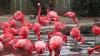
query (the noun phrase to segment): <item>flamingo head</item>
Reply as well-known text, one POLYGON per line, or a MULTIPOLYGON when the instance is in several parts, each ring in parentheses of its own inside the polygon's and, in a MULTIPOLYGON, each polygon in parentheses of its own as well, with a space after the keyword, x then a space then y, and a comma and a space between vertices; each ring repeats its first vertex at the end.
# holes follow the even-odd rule
POLYGON ((88 54, 91 55, 93 51, 93 48, 90 48, 89 46, 88 50, 88 54))
POLYGON ((13 17, 14 19, 19 21, 23 20, 24 16, 21 11, 16 11, 16 12, 13 17))

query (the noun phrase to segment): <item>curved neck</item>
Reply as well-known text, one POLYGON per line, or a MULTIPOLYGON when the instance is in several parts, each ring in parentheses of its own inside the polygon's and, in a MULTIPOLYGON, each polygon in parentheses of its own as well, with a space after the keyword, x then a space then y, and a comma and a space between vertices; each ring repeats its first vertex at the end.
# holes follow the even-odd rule
POLYGON ((41 6, 39 6, 38 15, 38 20, 40 18, 41 14, 41 6))

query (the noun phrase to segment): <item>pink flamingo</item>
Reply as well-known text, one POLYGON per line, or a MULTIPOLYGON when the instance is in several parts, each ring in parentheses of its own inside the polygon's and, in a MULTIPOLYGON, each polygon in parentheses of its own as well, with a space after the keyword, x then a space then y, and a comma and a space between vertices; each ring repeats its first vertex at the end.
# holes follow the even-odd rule
POLYGON ((17 42, 13 45, 13 47, 16 51, 16 49, 21 49, 27 52, 28 52, 29 55, 32 56, 33 46, 33 45, 31 41, 27 39, 19 39, 15 41, 17 42))
POLYGON ((63 44, 63 40, 61 36, 54 36, 50 39, 49 43, 49 47, 48 48, 51 55, 52 55, 53 50, 55 54, 53 55, 55 56, 59 56, 60 54, 61 49, 63 44))
POLYGON ((46 16, 41 16, 41 7, 39 2, 38 4, 39 8, 38 15, 38 22, 42 25, 46 25, 50 23, 50 19, 46 16))
POLYGON ((22 22, 25 20, 24 17, 23 13, 20 11, 16 11, 16 12, 13 17, 15 20, 22 22))
POLYGON ((21 26, 26 26, 30 29, 28 30, 31 30, 33 25, 31 25, 33 24, 24 20, 21 24, 21 26))
POLYGON ((8 32, 9 33, 2 34, 0 37, 1 41, 2 39, 3 44, 4 44, 10 41, 15 38, 13 34, 8 32))
POLYGON ((2 29, 9 28, 10 28, 10 23, 8 22, 3 22, 1 26, 2 29))
MULTIPOLYGON (((73 27, 70 32, 70 36, 73 37, 74 41, 75 39, 75 45, 78 41, 81 42, 83 44, 85 44, 85 37, 83 37, 83 34, 82 36, 78 27, 73 27)), ((73 41, 73 43, 74 43, 74 42, 73 41)))
POLYGON ((60 32, 49 32, 48 37, 49 41, 51 37, 56 36, 61 36, 61 37, 65 43, 66 41, 67 43, 67 35, 64 35, 60 32))
POLYGON ((92 30, 95 36, 95 44, 96 42, 96 36, 100 34, 100 27, 94 24, 93 23, 93 27, 92 30))
POLYGON ((59 15, 58 17, 57 12, 53 11, 49 11, 47 14, 47 17, 50 18, 51 21, 59 21, 59 15))
POLYGON ((80 44, 85 44, 85 37, 83 36, 79 36, 75 38, 77 39, 76 40, 80 42, 82 43, 80 44))
POLYGON ((61 22, 55 22, 54 29, 54 31, 59 31, 65 28, 66 28, 66 24, 65 24, 61 22))
POLYGON ((46 47, 47 47, 46 43, 43 41, 36 41, 34 47, 35 50, 37 54, 43 54, 44 52, 45 50, 46 52, 46 47))
POLYGON ((73 12, 68 12, 64 14, 66 15, 64 16, 67 16, 71 18, 74 22, 76 25, 77 23, 78 28, 79 26, 78 22, 76 18, 76 14, 73 12))
POLYGON ((0 52, 2 52, 4 48, 4 46, 1 40, 0 43, 0 52))
POLYGON ((36 34, 39 41, 41 39, 40 32, 41 24, 37 23, 34 23, 32 28, 36 34))
POLYGON ((73 27, 70 32, 70 35, 74 38, 78 37, 79 35, 80 37, 80 31, 78 27, 73 27))
POLYGON ((19 35, 22 36, 20 38, 24 39, 28 37, 29 31, 29 30, 28 26, 22 26, 19 31, 19 35))
POLYGON ((16 29, 17 27, 16 20, 12 19, 10 19, 9 22, 10 26, 16 29))
POLYGON ((88 51, 89 56, 92 56, 90 55, 94 53, 93 52, 98 50, 98 51, 100 55, 100 45, 97 46, 93 47, 95 48, 90 48, 89 46, 87 53, 88 51))
POLYGON ((6 28, 3 30, 3 34, 8 33, 12 33, 13 35, 17 35, 19 33, 17 29, 11 28, 6 28))

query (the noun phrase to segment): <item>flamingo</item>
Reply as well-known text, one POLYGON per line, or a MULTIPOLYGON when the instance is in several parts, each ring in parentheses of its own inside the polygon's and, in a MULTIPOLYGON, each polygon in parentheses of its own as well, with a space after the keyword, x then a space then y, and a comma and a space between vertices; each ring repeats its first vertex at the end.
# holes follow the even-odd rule
POLYGON ((32 28, 36 34, 39 41, 41 39, 40 32, 41 24, 37 23, 34 23, 32 28))
POLYGON ((85 37, 81 35, 81 36, 76 37, 76 40, 80 42, 82 43, 80 44, 85 44, 85 37))
POLYGON ((2 42, 1 40, 0 43, 0 52, 2 52, 4 47, 3 43, 2 42))
POLYGON ((16 11, 16 12, 13 17, 15 20, 22 22, 25 20, 24 17, 23 13, 20 11, 16 11))
POLYGON ((2 29, 9 28, 10 28, 10 23, 8 22, 3 22, 1 27, 2 29))
POLYGON ((49 32, 48 35, 48 39, 49 39, 53 36, 62 36, 64 35, 60 32, 54 32, 56 31, 52 32, 49 32))
POLYGON ((3 34, 8 33, 12 33, 10 34, 17 35, 19 33, 17 29, 11 28, 6 28, 3 30, 3 34))
POLYGON ((53 11, 49 11, 47 14, 47 17, 51 19, 51 21, 59 21, 59 15, 58 17, 57 12, 53 11))
POLYGON ((17 27, 16 20, 14 19, 10 19, 9 22, 10 26, 16 29, 17 27))
POLYGON ((71 18, 74 22, 76 24, 78 25, 76 26, 79 26, 78 22, 76 18, 76 14, 73 12, 69 12, 65 13, 65 16, 67 16, 71 18))
POLYGON ((94 48, 90 48, 89 46, 87 53, 88 51, 89 56, 95 51, 98 50, 100 54, 100 45, 97 45, 99 46, 95 46, 94 48))
POLYGON ((81 39, 82 44, 85 44, 85 37, 82 36, 81 39))
POLYGON ((83 45, 85 42, 85 38, 80 32, 79 28, 77 27, 73 27, 70 32, 70 36, 77 40, 78 41, 82 42, 83 45))
POLYGON ((55 22, 54 29, 54 31, 59 31, 65 28, 66 28, 66 24, 65 24, 62 22, 55 22))
POLYGON ((16 43, 18 39, 12 39, 12 40, 6 43, 5 44, 6 49, 7 48, 11 46, 12 47, 13 47, 15 43, 16 43))
POLYGON ((51 37, 55 36, 59 36, 64 40, 62 41, 67 42, 67 35, 63 35, 61 32, 57 32, 53 31, 55 32, 49 32, 48 37, 49 41, 51 37))
POLYGON ((31 30, 33 25, 31 24, 33 23, 28 22, 27 25, 29 29, 30 30, 31 30))
POLYGON ((50 23, 50 19, 46 16, 41 16, 41 7, 39 2, 38 4, 39 8, 38 15, 38 22, 42 25, 44 26, 50 23))
POLYGON ((95 44, 96 42, 96 36, 100 34, 100 27, 94 24, 93 23, 93 27, 92 30, 95 36, 95 44))
POLYGON ((63 44, 63 39, 59 36, 54 36, 50 39, 49 43, 49 47, 48 48, 51 55, 52 55, 53 50, 55 54, 53 55, 55 56, 59 56, 60 54, 61 49, 63 44))
POLYGON ((4 44, 10 41, 15 38, 13 34, 8 32, 9 33, 2 34, 0 37, 1 41, 2 39, 3 44, 4 44))
POLYGON ((13 48, 16 50, 17 49, 21 49, 27 52, 29 52, 27 53, 31 56, 32 54, 33 49, 33 45, 31 41, 27 39, 18 39, 14 45, 13 44, 13 48))
POLYGON ((59 17, 57 13, 58 12, 53 11, 49 11, 47 8, 47 17, 50 19, 49 28, 50 31, 50 28, 52 21, 55 22, 59 22, 59 17))
POLYGON ((72 36, 74 38, 78 37, 79 35, 80 37, 80 31, 78 27, 73 27, 70 32, 70 36, 72 36))
POLYGON ((29 30, 28 26, 22 26, 19 30, 19 34, 21 37, 20 38, 24 39, 28 37, 29 31, 29 30))
POLYGON ((21 26, 28 26, 29 30, 33 29, 32 28, 32 23, 28 22, 24 20, 21 24, 21 26))
POLYGON ((43 54, 46 49, 47 46, 45 42, 43 41, 36 41, 34 47, 35 50, 37 54, 43 54))

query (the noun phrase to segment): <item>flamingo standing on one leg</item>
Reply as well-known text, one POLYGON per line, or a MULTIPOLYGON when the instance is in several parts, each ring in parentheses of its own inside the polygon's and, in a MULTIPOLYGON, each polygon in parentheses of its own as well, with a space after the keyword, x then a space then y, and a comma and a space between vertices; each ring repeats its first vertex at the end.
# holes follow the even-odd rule
POLYGON ((83 45, 85 42, 85 38, 82 36, 78 27, 73 27, 75 28, 72 28, 70 32, 70 36, 74 38, 72 39, 76 39, 78 41, 82 42, 83 45))

